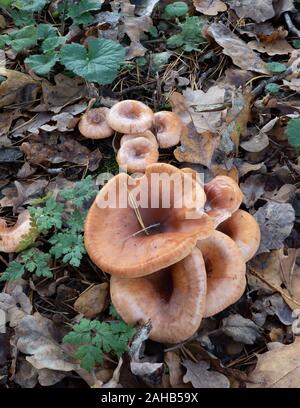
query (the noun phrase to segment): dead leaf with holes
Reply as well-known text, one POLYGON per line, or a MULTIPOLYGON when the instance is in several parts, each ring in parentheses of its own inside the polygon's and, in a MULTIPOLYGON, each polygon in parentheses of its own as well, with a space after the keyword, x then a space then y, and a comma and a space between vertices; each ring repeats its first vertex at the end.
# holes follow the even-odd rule
POLYGON ((0 84, 0 108, 2 108, 13 104, 18 105, 22 109, 30 107, 36 99, 38 93, 40 89, 40 84, 36 81, 32 79, 29 75, 16 71, 3 68, 0 68, 0 75, 8 78, 0 84))
POLYGON ((217 15, 220 12, 224 12, 227 10, 227 6, 224 1, 218 0, 193 0, 193 3, 196 10, 204 15, 213 16, 217 15))
POLYGON ((287 345, 281 345, 265 353, 257 355, 257 363, 255 368, 249 376, 247 386, 249 388, 300 388, 300 338, 296 336, 294 343, 287 345))
POLYGON ((227 27, 221 23, 213 23, 208 27, 207 32, 223 49, 223 53, 228 56, 232 59, 233 63, 242 69, 266 74, 269 73, 264 62, 259 55, 255 52, 242 40, 227 27))

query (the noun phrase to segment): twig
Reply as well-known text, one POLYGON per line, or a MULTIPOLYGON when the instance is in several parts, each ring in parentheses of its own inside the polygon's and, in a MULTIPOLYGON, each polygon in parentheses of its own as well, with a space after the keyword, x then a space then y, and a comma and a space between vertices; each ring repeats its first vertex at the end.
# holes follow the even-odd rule
POLYGON ((285 12, 284 15, 285 21, 288 27, 289 31, 293 33, 298 37, 300 37, 300 32, 294 24, 288 12, 285 12))
POLYGON ((263 80, 257 87, 253 89, 252 93, 252 97, 255 98, 259 96, 263 91, 266 86, 271 83, 277 82, 283 79, 292 74, 295 70, 300 68, 300 64, 299 62, 295 68, 292 64, 290 67, 289 67, 283 72, 277 75, 272 76, 272 77, 267 80, 263 80))

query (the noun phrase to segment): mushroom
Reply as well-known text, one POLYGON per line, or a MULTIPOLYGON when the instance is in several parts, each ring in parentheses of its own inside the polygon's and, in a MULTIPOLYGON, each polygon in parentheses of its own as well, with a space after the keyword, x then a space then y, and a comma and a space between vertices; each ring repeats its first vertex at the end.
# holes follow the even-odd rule
POLYGON ((91 109, 84 113, 81 118, 78 127, 80 132, 84 137, 92 139, 101 139, 109 137, 113 135, 114 131, 107 123, 107 116, 109 109, 105 107, 100 107, 102 108, 97 108, 91 109))
POLYGON ((140 172, 144 172, 147 165, 158 162, 159 154, 157 146, 147 139, 143 137, 138 137, 130 140, 125 141, 121 146, 118 152, 116 160, 121 168, 126 169, 129 173, 140 172))
POLYGON ((204 185, 204 189, 207 197, 206 212, 214 219, 214 223, 215 227, 228 218, 239 208, 242 202, 243 198, 243 194, 238 185, 234 180, 227 176, 220 175, 215 177, 208 183, 204 185))
POLYGON ((198 241, 197 246, 200 250, 204 259, 207 276, 207 284, 206 307, 204 317, 210 317, 220 312, 238 300, 242 295, 246 286, 246 267, 243 255, 238 247, 231 238, 219 231, 214 231, 208 238, 198 241))
POLYGON ((239 209, 231 215, 232 216, 218 226, 218 230, 229 236, 237 245, 240 249, 243 255, 246 262, 250 260, 254 256, 257 251, 260 244, 260 237, 261 237, 259 225, 258 224, 253 216, 247 212, 239 209))
POLYGON ((158 140, 159 146, 162 148, 168 148, 176 145, 180 142, 180 138, 183 131, 184 126, 181 120, 178 115, 173 112, 167 111, 161 111, 154 114, 154 127, 156 131, 156 136, 158 140))
POLYGON ((135 134, 127 134, 123 135, 120 141, 120 145, 121 147, 123 143, 129 140, 135 139, 135 138, 139 137, 143 137, 150 141, 158 147, 158 143, 156 138, 154 134, 149 130, 145 130, 147 131, 141 133, 135 134))
POLYGON ((107 116, 107 121, 110 127, 114 129, 115 131, 126 134, 134 134, 143 132, 151 128, 153 124, 154 115, 151 109, 147 106, 141 102, 133 100, 125 100, 115 104, 110 110, 107 116))
POLYGON ((29 212, 26 210, 19 214, 17 221, 14 226, 8 227, 6 222, 4 219, 0 219, 0 252, 11 253, 18 252, 21 243, 25 235, 32 231, 32 224, 31 226, 32 221, 29 212))
POLYGON ((175 343, 183 341, 187 339, 195 333, 199 327, 205 308, 206 282, 206 273, 203 258, 200 251, 195 247, 190 254, 182 260, 165 269, 159 271, 147 276, 133 279, 127 278, 127 279, 111 276, 110 289, 112 302, 118 312, 125 322, 129 324, 135 324, 151 320, 152 328, 150 335, 150 339, 160 342, 167 343, 175 343))
POLYGON ((174 166, 163 163, 148 165, 143 176, 138 178, 133 178, 123 172, 114 177, 102 188, 88 212, 85 225, 85 245, 88 253, 94 263, 106 272, 121 277, 137 277, 147 275, 176 263, 188 255, 195 246, 198 238, 206 238, 213 232, 213 223, 209 216, 204 213, 203 209, 206 198, 203 189, 189 177, 174 166), (190 185, 190 191, 184 191, 183 185, 190 185))

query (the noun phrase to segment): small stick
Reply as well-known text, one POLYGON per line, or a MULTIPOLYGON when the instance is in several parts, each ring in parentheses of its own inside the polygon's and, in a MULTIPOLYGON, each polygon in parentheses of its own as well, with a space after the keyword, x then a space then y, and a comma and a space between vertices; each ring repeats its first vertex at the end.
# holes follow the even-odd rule
POLYGON ((293 33, 298 37, 300 37, 300 32, 294 24, 288 12, 285 12, 284 15, 285 21, 288 27, 289 31, 293 33))

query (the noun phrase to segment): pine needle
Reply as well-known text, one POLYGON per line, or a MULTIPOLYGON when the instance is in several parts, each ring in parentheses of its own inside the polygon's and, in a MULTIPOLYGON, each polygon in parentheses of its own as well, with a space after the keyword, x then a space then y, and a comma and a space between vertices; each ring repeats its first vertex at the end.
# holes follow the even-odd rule
POLYGON ((127 185, 125 185, 127 190, 130 203, 134 211, 138 221, 142 229, 142 231, 144 231, 146 235, 149 235, 149 233, 144 223, 136 201, 130 190, 128 189, 127 185))

